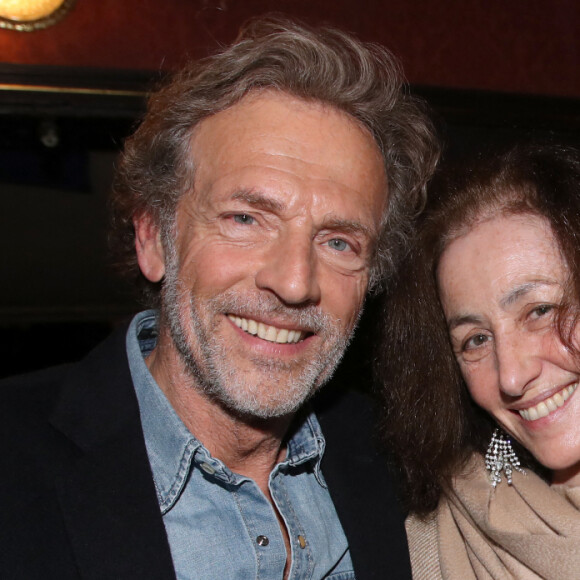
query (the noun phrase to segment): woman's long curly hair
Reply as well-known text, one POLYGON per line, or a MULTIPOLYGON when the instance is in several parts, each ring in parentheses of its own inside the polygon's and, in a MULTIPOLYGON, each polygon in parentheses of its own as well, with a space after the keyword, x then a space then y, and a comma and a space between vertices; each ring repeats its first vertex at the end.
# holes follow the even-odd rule
MULTIPOLYGON (((450 242, 468 232, 481 221, 498 215, 529 214, 544 217, 550 225, 570 274, 557 321, 558 330, 564 343, 576 352, 572 334, 577 320, 580 291, 580 151, 567 146, 527 143, 477 158, 470 166, 438 176, 419 224, 419 234, 384 306, 381 323, 382 336, 376 362, 376 370, 384 403, 382 430, 387 446, 394 452, 402 471, 404 482, 402 488, 410 510, 423 514, 435 509, 443 488, 448 485, 474 451, 485 452, 495 426, 492 419, 471 400, 452 350, 445 319, 439 299, 436 275, 441 255, 450 242)), ((527 461, 534 469, 542 470, 528 454, 527 461)))

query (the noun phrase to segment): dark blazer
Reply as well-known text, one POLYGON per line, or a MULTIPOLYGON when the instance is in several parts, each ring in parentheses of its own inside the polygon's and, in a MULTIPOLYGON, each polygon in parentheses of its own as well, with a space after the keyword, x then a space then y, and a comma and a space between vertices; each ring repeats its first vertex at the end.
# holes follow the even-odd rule
MULTIPOLYGON (((125 331, 117 332, 76 365, 57 368, 0 382, 0 578, 10 580, 63 580, 74 579, 109 580, 163 580, 175 578, 169 546, 160 513, 141 428, 139 412, 125 352, 125 331)), ((327 393, 320 399, 317 411, 327 443, 322 469, 351 549, 357 580, 411 577, 403 516, 396 500, 385 460, 371 449, 372 420, 362 396, 342 398, 336 403, 327 393)))

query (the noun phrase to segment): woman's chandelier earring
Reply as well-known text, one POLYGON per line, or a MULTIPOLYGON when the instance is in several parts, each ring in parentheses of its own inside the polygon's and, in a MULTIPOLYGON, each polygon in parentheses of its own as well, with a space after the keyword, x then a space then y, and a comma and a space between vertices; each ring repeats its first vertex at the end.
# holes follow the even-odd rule
POLYGON ((494 432, 486 453, 485 460, 486 467, 490 474, 490 481, 493 488, 496 488, 497 484, 502 481, 501 472, 503 471, 507 480, 508 485, 512 485, 512 474, 514 470, 518 471, 525 474, 525 472, 520 466, 520 462, 513 449, 510 437, 497 427, 494 432))

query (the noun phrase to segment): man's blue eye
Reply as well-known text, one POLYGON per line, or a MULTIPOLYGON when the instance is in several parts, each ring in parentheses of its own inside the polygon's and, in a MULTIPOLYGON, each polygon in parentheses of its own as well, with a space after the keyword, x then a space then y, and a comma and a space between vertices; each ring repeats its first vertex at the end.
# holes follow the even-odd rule
POLYGON ((246 214, 238 214, 233 216, 235 221, 238 223, 246 225, 254 223, 255 219, 251 216, 246 214))
POLYGON ((346 250, 349 248, 349 244, 345 241, 341 239, 333 239, 328 242, 329 246, 333 249, 341 252, 346 250))

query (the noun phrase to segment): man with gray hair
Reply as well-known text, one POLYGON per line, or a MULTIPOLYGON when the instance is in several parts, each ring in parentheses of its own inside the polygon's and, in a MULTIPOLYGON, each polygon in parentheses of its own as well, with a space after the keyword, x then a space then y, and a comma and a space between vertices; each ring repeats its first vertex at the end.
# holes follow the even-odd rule
POLYGON ((398 64, 387 51, 330 28, 312 29, 286 20, 264 19, 250 22, 233 45, 208 59, 192 63, 150 98, 147 113, 134 135, 127 140, 118 168, 112 200, 114 223, 113 240, 119 265, 138 284, 149 307, 77 365, 4 382, 2 393, 3 454, 3 524, 0 573, 5 578, 238 579, 407 578, 410 573, 401 509, 397 505, 386 459, 373 450, 371 418, 363 396, 320 391, 340 360, 357 324, 367 293, 387 281, 401 257, 439 152, 432 127, 418 103, 405 93, 398 64))

